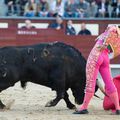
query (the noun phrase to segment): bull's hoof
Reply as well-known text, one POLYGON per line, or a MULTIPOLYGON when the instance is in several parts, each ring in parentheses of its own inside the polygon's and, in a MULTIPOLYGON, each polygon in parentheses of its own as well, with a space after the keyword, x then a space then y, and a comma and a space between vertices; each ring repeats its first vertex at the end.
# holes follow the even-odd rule
POLYGON ((70 109, 74 109, 75 111, 76 107, 76 106, 72 104, 68 106, 66 106, 70 109))
POLYGON ((48 102, 47 102, 45 106, 46 107, 51 107, 56 105, 56 103, 52 100, 48 102))
POLYGON ((7 107, 5 105, 3 106, 0 105, 0 111, 2 111, 7 107))

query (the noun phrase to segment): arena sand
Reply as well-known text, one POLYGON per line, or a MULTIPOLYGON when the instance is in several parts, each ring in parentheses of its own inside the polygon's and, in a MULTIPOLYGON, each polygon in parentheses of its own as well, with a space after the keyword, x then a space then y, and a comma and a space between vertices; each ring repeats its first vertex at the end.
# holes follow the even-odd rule
MULTIPOLYGON (((62 99, 57 105, 57 106, 49 108, 44 107, 47 102, 55 97, 55 92, 51 91, 51 89, 49 88, 34 84, 30 83, 28 83, 26 90, 23 90, 20 86, 20 82, 16 83, 14 87, 11 87, 1 93, 0 96, 1 100, 6 104, 10 102, 9 101, 15 100, 15 101, 10 110, 0 111, 0 120, 120 120, 120 116, 115 115, 111 115, 111 111, 104 111, 102 105, 103 100, 97 99, 99 98, 93 97, 93 98, 89 106, 89 114, 87 115, 77 115, 71 114, 75 111, 73 110, 69 110, 66 106, 65 102, 62 99)), ((69 92, 71 101, 74 103, 74 99, 70 90, 67 92, 69 92)), ((98 91, 97 94, 98 95, 102 98, 103 98, 102 92, 98 91)))

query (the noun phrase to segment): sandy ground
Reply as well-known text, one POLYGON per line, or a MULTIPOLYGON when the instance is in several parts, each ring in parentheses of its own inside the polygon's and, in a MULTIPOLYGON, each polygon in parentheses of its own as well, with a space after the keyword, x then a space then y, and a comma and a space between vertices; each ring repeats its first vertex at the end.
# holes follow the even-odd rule
MULTIPOLYGON (((111 115, 111 111, 104 111, 102 107, 102 100, 99 99, 94 97, 91 102, 89 106, 89 114, 87 115, 77 115, 71 114, 75 111, 74 110, 70 110, 66 108, 66 105, 64 101, 62 99, 57 105, 57 106, 49 108, 44 107, 46 103, 50 100, 55 97, 55 92, 51 91, 49 88, 34 84, 30 83, 28 83, 26 90, 24 90, 21 88, 19 83, 18 82, 15 86, 8 89, 2 92, 0 95, 1 100, 2 100, 5 104, 12 100, 16 100, 15 101, 10 110, 0 111, 0 120, 118 120, 118 119, 120 120, 120 116, 115 115, 111 115)), ((72 95, 70 90, 69 91, 71 102, 72 100, 74 104, 74 99, 72 95)), ((97 95, 101 96, 102 99, 103 97, 103 96, 101 92, 99 91, 98 90, 97 95)))

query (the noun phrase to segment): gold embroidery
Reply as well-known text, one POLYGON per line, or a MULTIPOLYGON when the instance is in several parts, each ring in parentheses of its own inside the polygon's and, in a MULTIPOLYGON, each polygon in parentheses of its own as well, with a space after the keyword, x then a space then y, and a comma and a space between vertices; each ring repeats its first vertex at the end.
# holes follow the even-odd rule
POLYGON ((114 55, 114 57, 118 57, 116 56, 120 55, 120 37, 118 37, 118 34, 114 32, 111 32, 107 39, 106 38, 106 43, 110 45, 113 51, 114 55))

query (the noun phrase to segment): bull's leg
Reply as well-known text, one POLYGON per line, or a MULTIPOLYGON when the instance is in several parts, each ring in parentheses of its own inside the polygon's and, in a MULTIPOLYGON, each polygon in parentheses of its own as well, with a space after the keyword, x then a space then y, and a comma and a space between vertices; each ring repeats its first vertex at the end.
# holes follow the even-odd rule
POLYGON ((0 99, 0 109, 4 109, 6 107, 2 102, 0 99))
POLYGON ((65 92, 65 73, 63 68, 64 67, 60 65, 59 68, 58 66, 56 70, 55 68, 52 72, 51 70, 51 73, 49 77, 50 81, 53 81, 51 83, 52 89, 56 91, 57 95, 56 98, 50 101, 46 104, 46 108, 47 107, 55 106, 60 100, 64 98, 65 92))
POLYGON ((57 95, 55 99, 49 101, 45 106, 46 107, 51 107, 57 105, 58 102, 63 98, 64 98, 64 92, 57 92, 57 95))
POLYGON ((69 109, 76 109, 76 106, 70 102, 68 93, 66 91, 65 93, 64 99, 66 103, 66 104, 69 109))

